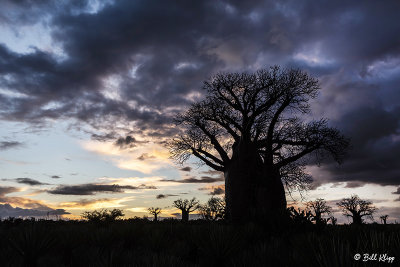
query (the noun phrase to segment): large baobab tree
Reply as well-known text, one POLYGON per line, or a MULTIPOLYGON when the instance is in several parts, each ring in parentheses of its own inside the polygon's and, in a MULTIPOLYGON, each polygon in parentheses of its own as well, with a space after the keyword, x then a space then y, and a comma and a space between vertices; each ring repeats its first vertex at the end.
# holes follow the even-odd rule
POLYGON ((313 219, 317 225, 323 225, 327 223, 330 218, 323 218, 324 213, 325 214, 330 215, 332 210, 332 208, 331 207, 327 205, 326 201, 323 199, 319 198, 314 201, 310 201, 306 203, 307 208, 311 213, 311 215, 313 219))
POLYGON ((373 206, 371 201, 365 200, 360 199, 357 195, 353 195, 349 198, 345 198, 343 199, 339 202, 337 204, 342 210, 344 216, 351 217, 353 221, 353 224, 355 224, 359 225, 363 223, 363 217, 367 217, 368 218, 373 219, 373 214, 377 209, 373 206))
POLYGON ((319 89, 318 81, 302 71, 293 69, 281 70, 278 66, 251 74, 244 73, 218 74, 203 84, 207 94, 205 99, 192 105, 188 110, 176 117, 176 123, 182 128, 182 133, 169 144, 171 156, 181 164, 193 155, 208 166, 224 173, 225 181, 227 212, 228 218, 233 221, 252 220, 263 220, 280 217, 286 210, 285 185, 287 190, 302 189, 310 181, 310 177, 304 172, 305 158, 312 154, 317 161, 326 155, 330 155, 340 163, 349 141, 341 135, 339 131, 328 126, 326 120, 306 121, 302 119, 310 110, 309 100, 316 97, 319 89))
POLYGON ((184 200, 180 199, 176 200, 173 202, 173 206, 178 209, 181 210, 182 214, 182 221, 187 222, 189 219, 189 214, 199 208, 199 202, 196 198, 192 198, 191 200, 186 199, 184 200))

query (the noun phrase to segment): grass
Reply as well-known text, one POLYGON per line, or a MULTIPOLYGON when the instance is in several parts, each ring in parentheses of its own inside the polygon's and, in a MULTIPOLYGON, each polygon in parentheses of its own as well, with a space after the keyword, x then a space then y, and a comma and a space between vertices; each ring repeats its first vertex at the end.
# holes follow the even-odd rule
MULTIPOLYGON (((345 225, 318 227, 314 225, 287 225, 272 229, 254 224, 236 226, 228 225, 218 222, 193 221, 186 223, 174 220, 155 222, 137 219, 138 220, 124 220, 106 223, 95 223, 72 221, 1 221, 0 226, 0 256, 1 266, 378 266, 379 262, 369 262, 355 261, 353 258, 356 253, 377 253, 395 257, 394 266, 400 262, 400 225, 363 225, 359 226, 345 225)), ((387 266, 386 262, 380 265, 387 266)))

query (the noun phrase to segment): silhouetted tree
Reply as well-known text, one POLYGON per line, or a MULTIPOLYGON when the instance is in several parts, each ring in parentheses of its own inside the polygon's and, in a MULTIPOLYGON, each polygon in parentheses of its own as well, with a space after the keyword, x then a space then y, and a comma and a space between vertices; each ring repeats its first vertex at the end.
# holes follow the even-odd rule
POLYGON ((311 211, 307 210, 301 210, 299 207, 297 210, 292 206, 293 207, 289 207, 287 210, 289 213, 290 218, 297 224, 312 224, 312 216, 311 211))
POLYGON ((329 219, 330 220, 332 225, 336 225, 337 223, 337 218, 333 217, 335 216, 330 216, 329 219))
POLYGON ((328 217, 327 219, 322 217, 325 214, 330 215, 332 210, 330 206, 328 206, 325 200, 320 198, 319 198, 314 201, 307 202, 306 206, 310 211, 314 222, 318 225, 323 225, 327 223, 329 219, 328 217))
POLYGON ((81 214, 82 218, 92 222, 109 222, 114 221, 120 217, 123 217, 124 215, 123 211, 120 209, 106 210, 108 209, 100 209, 102 210, 86 211, 81 214))
POLYGON ((382 215, 381 217, 380 215, 381 222, 386 225, 387 223, 387 221, 388 215, 382 215))
POLYGON ((182 221, 187 222, 189 219, 189 213, 190 213, 198 209, 199 207, 199 201, 194 198, 190 200, 186 199, 185 200, 179 199, 174 201, 173 204, 174 207, 181 210, 182 214, 182 221))
POLYGON ((162 212, 161 208, 155 207, 150 207, 152 208, 148 208, 149 213, 153 215, 154 216, 154 220, 152 221, 156 221, 154 222, 158 221, 158 216, 157 218, 158 214, 160 214, 162 212))
POLYGON ((211 197, 207 202, 208 203, 199 206, 200 212, 203 218, 203 219, 213 221, 221 219, 221 220, 225 219, 226 211, 226 203, 224 199, 222 198, 215 197, 211 197))
POLYGON ((326 155, 331 155, 337 162, 341 161, 348 146, 348 140, 342 136, 338 130, 328 127, 326 119, 304 122, 301 118, 310 111, 309 100, 316 97, 319 89, 317 80, 301 70, 282 70, 277 66, 270 69, 261 70, 253 74, 242 73, 218 74, 203 84, 208 96, 203 100, 193 104, 187 111, 177 116, 175 122, 181 126, 182 133, 168 144, 173 159, 182 164, 192 155, 211 168, 224 172, 227 210, 228 217, 234 221, 275 218, 285 213, 286 208, 285 185, 287 190, 304 190, 311 181, 311 177, 304 172, 306 161, 305 156, 314 155, 318 162, 326 155))
POLYGON ((363 223, 363 217, 367 217, 373 220, 373 214, 377 209, 373 206, 371 201, 364 200, 360 199, 357 195, 353 195, 349 198, 345 198, 336 204, 342 209, 343 213, 344 216, 351 217, 353 220, 353 224, 355 224, 359 225, 363 223))

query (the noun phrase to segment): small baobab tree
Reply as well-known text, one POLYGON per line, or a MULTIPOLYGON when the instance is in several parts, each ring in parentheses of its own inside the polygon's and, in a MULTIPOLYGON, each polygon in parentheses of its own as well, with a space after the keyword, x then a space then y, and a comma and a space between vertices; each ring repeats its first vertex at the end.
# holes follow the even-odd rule
POLYGON ((192 156, 213 169, 224 173, 225 183, 226 211, 228 219, 234 222, 275 220, 285 214, 287 205, 285 191, 304 189, 311 180, 305 171, 306 159, 313 158, 319 163, 324 156, 332 156, 334 160, 340 163, 350 142, 337 129, 330 127, 325 119, 306 121, 302 119, 311 111, 309 102, 318 95, 319 87, 317 80, 301 70, 293 69, 283 70, 276 66, 269 69, 260 70, 255 73, 224 73, 215 75, 212 79, 204 83, 205 99, 191 105, 189 109, 176 117, 175 121, 181 133, 168 144, 172 158, 182 164, 192 156))
POLYGON ((380 215, 381 223, 386 225, 387 223, 387 218, 390 216, 386 215, 382 215, 381 217, 380 215))
POLYGON ((148 212, 154 216, 154 220, 152 221, 156 221, 154 222, 158 221, 158 216, 157 218, 158 214, 160 214, 162 211, 162 209, 157 207, 150 207, 149 209, 148 207, 148 212))
POLYGON ((173 202, 173 206, 178 209, 181 210, 182 216, 182 221, 187 222, 189 219, 189 214, 199 208, 199 202, 196 198, 192 198, 191 200, 186 199, 184 200, 180 199, 176 200, 173 202))
POLYGON ((312 220, 318 225, 323 225, 327 223, 329 219, 330 218, 323 218, 323 214, 330 215, 332 210, 332 208, 331 207, 327 205, 326 201, 323 199, 319 198, 314 201, 310 201, 306 203, 307 209, 311 212, 312 220))
POLYGON ((373 214, 377 209, 377 208, 373 206, 371 201, 365 200, 360 199, 357 195, 353 195, 349 198, 345 198, 343 199, 339 202, 337 204, 342 210, 344 216, 351 217, 353 221, 352 223, 358 225, 362 224, 363 222, 363 218, 366 217, 372 220, 373 220, 373 214))

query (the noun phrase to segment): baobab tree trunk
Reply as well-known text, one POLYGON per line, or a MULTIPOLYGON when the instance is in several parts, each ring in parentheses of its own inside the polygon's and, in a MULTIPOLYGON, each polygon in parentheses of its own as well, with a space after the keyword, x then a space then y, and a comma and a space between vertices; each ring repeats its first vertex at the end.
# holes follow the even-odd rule
POLYGON ((241 142, 235 146, 232 157, 231 162, 224 172, 225 182, 226 214, 227 219, 233 222, 239 222, 252 220, 255 218, 257 206, 255 206, 254 191, 255 182, 262 172, 260 172, 261 168, 259 157, 255 150, 247 143, 241 142))
POLYGON ((256 206, 258 211, 257 216, 257 220, 263 221, 274 222, 279 222, 282 218, 284 216, 287 205, 284 186, 283 185, 280 174, 278 169, 273 166, 264 166, 263 170, 263 174, 260 180, 258 180, 255 190, 256 194, 256 206))
POLYGON ((188 222, 189 218, 189 212, 185 210, 182 210, 182 221, 184 222, 188 222))
POLYGON ((255 147, 249 143, 241 142, 234 147, 231 163, 226 169, 224 174, 225 178, 225 192, 227 212, 227 218, 234 222, 249 221, 280 221, 285 212, 287 204, 284 187, 281 180, 279 169, 274 166, 268 166, 263 164, 255 147))
POLYGON ((352 214, 353 224, 357 225, 361 225, 362 223, 362 218, 358 212, 356 211, 354 212, 352 212, 352 214))

